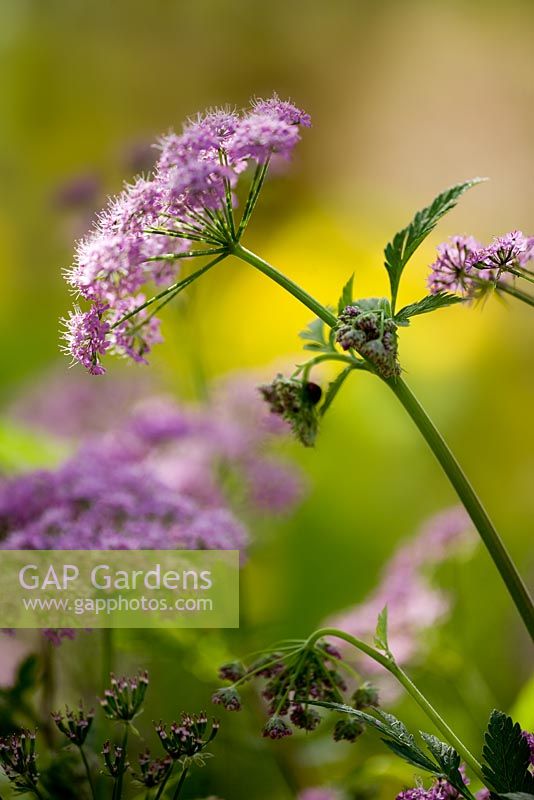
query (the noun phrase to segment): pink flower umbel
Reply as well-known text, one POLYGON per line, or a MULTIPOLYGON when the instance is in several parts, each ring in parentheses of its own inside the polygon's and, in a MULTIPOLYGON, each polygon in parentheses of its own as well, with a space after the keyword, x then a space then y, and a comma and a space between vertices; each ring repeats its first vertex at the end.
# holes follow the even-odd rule
POLYGON ((100 357, 107 351, 144 363, 153 343, 160 341, 157 311, 205 271, 231 253, 244 231, 255 206, 272 156, 289 159, 300 138, 299 127, 311 125, 309 116, 287 101, 282 101, 276 95, 267 100, 256 100, 242 115, 225 109, 210 111, 187 123, 180 135, 168 134, 159 141, 160 157, 150 177, 139 177, 112 200, 100 215, 93 232, 78 244, 74 264, 66 273, 67 282, 77 296, 92 304, 88 312, 75 310, 68 320, 67 351, 93 374, 103 374, 100 357), (195 273, 178 281, 180 260, 216 256, 195 273), (235 217, 237 183, 243 180, 249 180, 248 195, 239 221, 235 217), (144 292, 150 286, 165 287, 150 298, 144 292), (248 166, 254 167, 250 178, 244 177, 248 166))

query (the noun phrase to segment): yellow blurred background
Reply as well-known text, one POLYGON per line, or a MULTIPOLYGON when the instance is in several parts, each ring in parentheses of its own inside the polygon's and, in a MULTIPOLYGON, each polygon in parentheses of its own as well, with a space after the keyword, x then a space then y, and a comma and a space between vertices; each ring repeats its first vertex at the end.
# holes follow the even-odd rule
MULTIPOLYGON (((384 243, 442 188, 479 174, 492 180, 472 190, 419 251, 407 269, 400 300, 421 298, 436 244, 452 233, 470 233, 484 240, 514 228, 534 235, 534 4, 467 0, 269 0, 113 0, 4 0, 0 5, 0 269, 0 354, 3 400, 7 403, 21 391, 38 391, 40 377, 58 358, 58 320, 71 304, 60 270, 70 262, 74 239, 83 232, 84 215, 57 200, 64 186, 78 177, 95 180, 99 204, 132 176, 136 153, 162 133, 208 105, 244 105, 250 97, 280 93, 311 113, 313 128, 306 131, 290 170, 268 181, 245 242, 326 303, 334 302, 350 272, 356 272, 356 296, 378 295, 388 291, 382 255, 384 243)), ((427 515, 455 502, 455 496, 407 417, 377 380, 356 374, 329 415, 315 451, 288 448, 310 476, 313 491, 295 517, 269 529, 244 576, 249 623, 280 635, 303 635, 330 613, 364 597, 399 538, 409 536, 427 515), (316 592, 318 573, 323 576, 324 591, 316 592)), ((401 335, 401 358, 407 379, 458 454, 527 579, 533 580, 534 434, 531 419, 534 395, 532 312, 518 303, 490 299, 483 307, 450 309, 418 319, 401 335)), ((523 725, 534 725, 534 706, 526 694, 532 659, 518 619, 486 554, 481 549, 472 561, 450 574, 458 609, 418 678, 475 749, 489 707, 520 708, 523 725), (481 689, 472 707, 456 691, 462 680, 481 689)), ((245 265, 229 259, 194 290, 183 315, 170 307, 164 321, 165 342, 153 355, 151 368, 186 396, 193 392, 191 357, 198 358, 208 376, 302 359, 297 334, 310 319, 305 309, 245 265)), ((249 742, 249 761, 241 757, 239 782, 225 785, 224 765, 214 766, 224 788, 207 787, 224 797, 286 798, 274 768, 264 767, 259 787, 254 773, 272 751, 249 742)), ((385 781, 384 798, 399 789, 395 768, 377 748, 343 750, 345 764, 340 773, 366 769, 365 753, 385 781)), ((187 698, 165 672, 174 657, 172 647, 152 667, 179 707, 187 698)), ((308 779, 332 775, 312 747, 302 766, 308 779)), ((415 726, 422 720, 407 702, 402 711, 415 726)), ((233 736, 244 735, 232 719, 233 736)))

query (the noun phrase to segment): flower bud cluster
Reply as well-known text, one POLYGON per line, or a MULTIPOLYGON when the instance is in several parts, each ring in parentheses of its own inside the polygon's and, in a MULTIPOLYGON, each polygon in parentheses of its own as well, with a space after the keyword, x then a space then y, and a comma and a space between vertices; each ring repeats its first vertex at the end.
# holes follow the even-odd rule
POLYGON ((77 711, 74 711, 65 706, 65 714, 58 712, 52 713, 52 718, 58 728, 69 740, 72 743, 79 747, 82 747, 87 737, 94 719, 94 711, 92 708, 89 712, 85 712, 81 701, 77 711))
POLYGON ((312 446, 316 438, 318 426, 318 420, 317 405, 320 401, 322 392, 319 386, 314 383, 294 378, 287 378, 279 373, 270 384, 265 384, 259 387, 259 391, 269 406, 272 413, 278 415, 288 422, 295 436, 306 446, 312 446))
POLYGON ((347 306, 339 316, 339 321, 336 332, 336 340, 344 350, 354 350, 369 362, 382 377, 389 378, 399 375, 401 370, 398 360, 397 327, 394 321, 385 314, 378 301, 374 302, 369 300, 347 306))
MULTIPOLYGON (((293 727, 310 732, 316 729, 321 721, 321 715, 313 704, 317 701, 339 703, 344 701, 343 694, 347 688, 340 671, 341 656, 337 649, 326 641, 322 640, 313 644, 304 642, 292 648, 265 653, 246 667, 239 662, 223 665, 219 672, 220 677, 233 682, 231 686, 219 689, 213 696, 213 702, 222 705, 229 711, 239 710, 242 702, 237 688, 244 683, 258 679, 264 681, 262 695, 268 705, 269 718, 263 729, 263 736, 272 739, 280 739, 293 734, 293 727)), ((345 717, 334 728, 334 739, 353 741, 365 729, 355 718, 345 717)), ((378 706, 378 692, 370 683, 364 683, 355 692, 352 699, 353 705, 358 709, 378 706)))
POLYGON ((149 682, 147 671, 141 671, 137 676, 117 678, 115 675, 111 674, 111 688, 105 691, 104 698, 100 700, 101 707, 108 718, 120 721, 128 722, 134 719, 140 712, 149 682))

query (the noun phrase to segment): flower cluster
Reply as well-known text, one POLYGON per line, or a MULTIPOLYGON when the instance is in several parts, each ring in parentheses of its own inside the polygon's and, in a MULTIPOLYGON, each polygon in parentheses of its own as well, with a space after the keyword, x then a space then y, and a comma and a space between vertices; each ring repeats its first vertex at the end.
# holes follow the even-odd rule
MULTIPOLYGON (((128 735, 132 720, 140 715, 148 686, 148 674, 141 670, 135 676, 122 678, 111 677, 111 687, 100 702, 104 715, 113 723, 121 723, 124 727, 121 745, 107 739, 102 746, 103 768, 100 772, 113 779, 112 797, 123 797, 122 788, 128 772, 134 781, 149 790, 159 786, 158 797, 163 796, 163 790, 178 765, 181 769, 180 786, 191 767, 204 765, 205 759, 211 755, 205 750, 219 732, 219 723, 214 720, 210 722, 205 714, 182 714, 179 722, 174 722, 168 727, 161 723, 154 727, 165 752, 158 758, 153 758, 148 748, 137 756, 137 769, 130 770, 128 735)), ((64 796, 58 788, 55 773, 64 764, 52 752, 41 777, 36 766, 36 737, 34 732, 23 730, 0 739, 0 766, 17 794, 30 793, 38 798, 64 796)), ((84 797, 87 791, 95 797, 95 777, 92 766, 93 758, 87 756, 84 747, 93 722, 94 711, 86 713, 80 700, 79 710, 53 713, 52 717, 58 728, 71 744, 79 748, 78 758, 85 771, 85 786, 78 770, 75 783, 84 797)))
POLYGON ((89 733, 94 717, 94 709, 87 712, 84 711, 83 705, 80 701, 79 709, 75 711, 65 707, 65 715, 61 712, 56 712, 52 713, 52 718, 58 728, 69 740, 72 743, 79 747, 83 746, 89 733))
POLYGON ((389 378, 399 375, 401 370, 398 360, 397 327, 394 321, 388 315, 383 303, 379 300, 370 299, 360 301, 356 304, 347 306, 339 316, 339 321, 336 331, 336 340, 345 351, 353 349, 369 362, 382 377, 389 378))
POLYGON ((271 383, 259 386, 260 393, 269 406, 271 413, 279 416, 290 424, 293 432, 300 442, 306 446, 312 446, 315 442, 318 426, 318 417, 316 407, 321 398, 322 390, 317 384, 293 378, 287 378, 279 373, 271 383))
MULTIPOLYGON (((263 736, 272 739, 280 739, 293 734, 293 727, 307 731, 314 731, 322 720, 316 708, 311 705, 314 701, 343 702, 343 693, 347 687, 340 670, 342 665, 341 654, 328 642, 321 640, 315 643, 305 642, 296 643, 262 655, 247 667, 236 661, 222 666, 219 671, 219 678, 233 682, 231 686, 221 688, 213 694, 212 701, 230 711, 238 711, 241 707, 241 699, 237 688, 245 683, 257 679, 264 681, 262 695, 268 705, 269 718, 263 730, 263 736)), ((344 718, 337 723, 333 734, 336 741, 342 740, 353 741, 363 732, 364 726, 353 718, 344 718)), ((378 703, 378 693, 370 683, 363 683, 352 696, 351 703, 357 709, 376 707, 378 703)))
MULTIPOLYGON (((457 789, 444 779, 436 779, 427 790, 421 785, 402 791, 397 795, 396 800, 460 800, 462 796, 457 789)), ((461 765, 459 769, 464 785, 468 786, 470 781, 466 774, 465 766, 461 765)), ((485 800, 489 795, 488 790, 484 789, 476 794, 477 800, 485 800)))
POLYGON ((253 210, 270 160, 273 156, 288 159, 300 138, 299 127, 310 125, 310 117, 293 105, 275 96, 267 100, 257 100, 241 115, 227 109, 210 111, 187 124, 180 135, 172 133, 159 140, 160 155, 153 173, 147 178, 139 177, 111 202, 100 216, 93 232, 78 244, 74 265, 67 271, 66 278, 76 295, 92 304, 88 310, 75 309, 65 321, 66 351, 93 374, 102 374, 101 358, 108 350, 142 363, 154 343, 160 341, 159 322, 149 308, 144 288, 151 284, 168 287, 167 300, 180 289, 172 283, 177 279, 176 264, 182 259, 200 255, 224 254, 239 239, 253 210), (237 182, 250 163, 255 169, 239 227, 234 217, 237 182))
POLYGON ((169 772, 173 760, 168 756, 164 758, 152 758, 149 749, 147 749, 138 755, 139 772, 134 774, 134 779, 139 783, 149 789, 160 785, 169 772))
POLYGON ((219 722, 213 718, 210 722, 206 714, 192 715, 183 713, 178 722, 173 722, 168 726, 161 722, 154 727, 163 747, 173 761, 193 759, 199 760, 208 746, 215 738, 219 731, 219 722))
POLYGON ((100 704, 106 716, 110 719, 126 722, 133 720, 140 712, 149 683, 148 673, 144 671, 135 676, 118 678, 111 674, 111 688, 105 690, 104 697, 100 700, 100 704))
POLYGON ((498 289, 507 276, 523 277, 531 275, 527 266, 534 256, 534 237, 526 237, 519 231, 513 231, 502 236, 495 238, 486 248, 472 236, 453 236, 446 242, 439 245, 437 258, 430 268, 428 285, 432 295, 444 291, 456 293, 470 299, 479 297, 494 287, 498 289))
MULTIPOLYGON (((389 644, 398 664, 405 665, 414 661, 420 652, 427 633, 447 615, 451 603, 446 594, 432 584, 432 574, 440 563, 473 546, 472 524, 463 508, 455 507, 436 515, 425 522, 415 537, 399 547, 386 567, 379 585, 367 599, 333 618, 328 623, 366 641, 373 638, 377 616, 387 604, 388 610, 389 644)), ((366 659, 366 669, 380 674, 384 670, 377 664, 366 659)), ((388 684, 388 695, 394 688, 388 684)))
POLYGON ((524 254, 530 249, 529 242, 520 231, 515 230, 493 240, 488 246, 475 251, 468 259, 468 266, 478 269, 495 271, 497 280, 503 272, 513 270, 515 266, 522 266, 524 259, 524 254))
POLYGON ((37 784, 39 773, 37 769, 35 748, 36 740, 35 732, 24 730, 0 739, 0 765, 4 773, 18 791, 22 793, 34 790, 37 784))
POLYGON ((530 750, 530 763, 533 768, 534 766, 534 733, 526 731, 523 731, 522 734, 525 739, 526 740, 530 750))
POLYGON ((106 772, 110 777, 116 779, 128 770, 129 766, 128 762, 124 760, 124 752, 122 747, 118 745, 112 744, 110 740, 105 740, 102 750, 106 772))
MULTIPOLYGON (((77 452, 56 469, 36 471, 0 480, 0 529, 3 549, 171 549, 245 549, 249 535, 235 511, 278 513, 291 509, 302 495, 302 483, 296 470, 269 450, 287 431, 287 426, 267 413, 250 379, 239 377, 215 386, 209 403, 196 407, 185 407, 163 398, 146 399, 133 414, 115 423, 113 432, 99 434, 79 446, 77 452)), ((95 418, 98 413, 89 400, 84 394, 84 409, 95 418)), ((77 421, 66 422, 73 433, 77 421)), ((105 400, 114 400, 109 391, 105 400)), ((73 386, 74 397, 80 396, 73 386)), ((118 402, 124 397, 120 390, 118 402)))

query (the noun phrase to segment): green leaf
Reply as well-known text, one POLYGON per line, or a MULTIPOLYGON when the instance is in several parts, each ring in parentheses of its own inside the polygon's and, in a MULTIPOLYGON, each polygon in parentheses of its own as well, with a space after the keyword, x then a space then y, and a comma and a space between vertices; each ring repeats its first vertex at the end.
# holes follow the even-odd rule
POLYGON ((519 792, 534 794, 534 777, 529 770, 530 758, 530 749, 526 740, 523 736, 519 724, 514 722, 511 717, 500 711, 495 710, 491 713, 485 737, 483 752, 484 763, 482 769, 493 790, 499 794, 519 792))
POLYGON ((507 798, 507 800, 534 800, 534 795, 529 793, 521 792, 511 792, 505 793, 499 795, 500 797, 507 798))
POLYGON ((377 709, 378 718, 367 713, 343 704, 308 700, 308 704, 323 707, 330 710, 348 714, 354 716, 361 722, 378 731, 384 744, 397 755, 411 765, 430 773, 438 777, 442 777, 442 773, 438 768, 417 745, 413 736, 406 728, 402 722, 392 715, 377 709))
POLYGON ((325 323, 319 318, 315 318, 304 330, 299 333, 299 337, 307 342, 306 343, 303 349, 319 352, 329 352, 333 349, 329 341, 325 335, 325 323))
POLYGON ((321 417, 325 415, 326 412, 329 408, 343 384, 348 375, 353 371, 354 367, 349 365, 337 375, 335 379, 329 383, 324 399, 319 411, 321 417))
POLYGON ((378 617, 374 640, 375 646, 384 652, 389 652, 388 637, 388 612, 386 605, 380 613, 378 617))
POLYGON ((451 746, 441 741, 433 735, 423 732, 419 733, 449 782, 455 789, 467 798, 471 798, 472 795, 467 788, 459 768, 461 761, 460 757, 456 750, 451 746))
POLYGON ((394 320, 397 325, 405 326, 409 324, 409 317, 416 316, 432 312, 442 308, 464 302, 464 299, 456 295, 444 292, 440 292, 436 294, 429 295, 416 302, 403 307, 396 315, 394 320))
POLYGON ((341 314, 346 307, 352 303, 353 299, 353 294, 354 272, 347 282, 343 287, 342 292, 340 298, 338 302, 338 314, 341 314))
POLYGON ((460 197, 469 189, 485 179, 481 178, 475 178, 466 182, 454 186, 446 190, 437 196, 429 206, 418 212, 408 226, 396 234, 393 239, 385 248, 385 266, 389 276, 393 309, 395 308, 399 285, 403 270, 412 255, 444 215, 455 207, 460 197))

